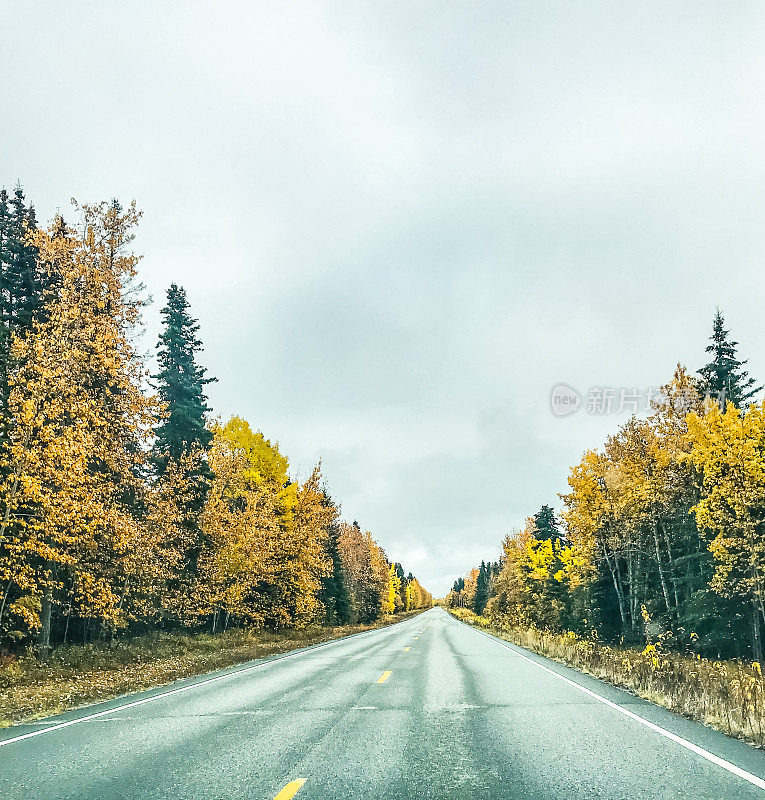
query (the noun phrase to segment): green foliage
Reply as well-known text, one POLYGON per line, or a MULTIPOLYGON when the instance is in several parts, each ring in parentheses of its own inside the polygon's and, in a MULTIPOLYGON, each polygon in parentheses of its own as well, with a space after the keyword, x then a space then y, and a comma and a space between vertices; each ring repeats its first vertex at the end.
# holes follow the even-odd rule
POLYGON ((153 452, 161 474, 171 460, 177 462, 184 456, 208 449, 213 435, 207 426, 207 415, 210 410, 204 390, 205 386, 217 379, 204 377, 206 370, 197 363, 197 354, 202 350, 202 344, 197 335, 199 330, 198 322, 190 315, 190 308, 184 288, 172 283, 167 293, 167 305, 162 309, 163 327, 157 347, 158 372, 154 376, 159 397, 167 409, 167 416, 155 429, 156 439, 153 452))
POLYGON ((473 608, 476 614, 482 614, 489 598, 489 570, 482 560, 476 582, 475 594, 473 600, 473 608))
POLYGON ((711 361, 697 371, 702 379, 701 389, 703 394, 718 401, 724 410, 729 402, 739 408, 752 398, 761 389, 742 367, 748 362, 737 357, 738 342, 729 339, 729 330, 725 329, 723 316, 718 308, 713 323, 713 332, 710 338, 710 342, 705 351, 711 355, 711 361))
POLYGON ((328 527, 327 546, 328 554, 331 561, 331 571, 323 579, 321 601, 325 609, 326 623, 330 625, 343 625, 351 623, 352 611, 347 577, 344 571, 339 544, 340 528, 338 524, 334 523, 328 527))
POLYGON ((539 511, 534 516, 534 532, 535 538, 541 541, 546 540, 558 540, 563 538, 553 509, 547 505, 543 505, 539 511))

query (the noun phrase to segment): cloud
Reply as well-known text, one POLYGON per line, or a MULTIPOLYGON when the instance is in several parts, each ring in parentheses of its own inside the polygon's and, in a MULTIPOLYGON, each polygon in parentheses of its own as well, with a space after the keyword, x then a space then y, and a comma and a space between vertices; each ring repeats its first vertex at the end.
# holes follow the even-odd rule
POLYGON ((346 514, 372 529, 384 547, 438 595, 481 558, 496 558, 501 537, 544 503, 555 503, 571 464, 614 429, 620 419, 579 413, 561 420, 548 412, 550 386, 564 381, 584 393, 592 385, 647 386, 666 381, 678 359, 699 366, 715 305, 721 305, 755 376, 765 374, 759 304, 765 286, 763 208, 765 91, 765 11, 755 6, 722 9, 694 4, 439 3, 172 4, 28 4, 3 12, 6 113, 0 131, 0 183, 22 181, 44 218, 69 199, 136 198, 145 213, 137 245, 145 254, 141 275, 157 301, 146 317, 153 343, 163 292, 172 279, 184 283, 201 323, 214 406, 221 415, 242 414, 280 443, 299 474, 322 456, 326 475, 346 514))

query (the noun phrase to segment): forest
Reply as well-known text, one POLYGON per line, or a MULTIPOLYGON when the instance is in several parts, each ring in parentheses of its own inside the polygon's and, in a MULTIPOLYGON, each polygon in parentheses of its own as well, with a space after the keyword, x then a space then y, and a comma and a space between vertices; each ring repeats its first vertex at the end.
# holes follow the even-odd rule
POLYGON ((136 345, 145 301, 132 245, 141 213, 116 201, 74 206, 70 221, 58 214, 47 227, 41 226, 21 187, 0 196, 0 650, 35 647, 43 655, 60 643, 97 641, 160 630, 216 632, 236 627, 275 630, 372 622, 391 614, 430 606, 433 598, 401 564, 391 563, 370 532, 341 519, 340 503, 329 495, 319 463, 302 483, 290 477, 288 460, 278 447, 240 416, 221 421, 209 406, 205 388, 214 380, 200 363, 200 330, 183 287, 174 283, 168 288, 159 338, 152 362, 136 345))
POLYGON ((524 528, 505 537, 499 562, 483 563, 455 583, 446 601, 449 606, 467 608, 504 627, 523 628, 557 634, 570 632, 584 638, 622 646, 645 644, 653 654, 655 648, 709 658, 739 658, 763 664, 762 636, 765 619, 765 404, 754 399, 760 389, 738 355, 738 347, 718 309, 707 349, 709 361, 694 374, 681 364, 653 402, 650 415, 630 417, 600 448, 588 449, 568 473, 569 491, 560 495, 560 514, 547 504, 527 519, 524 528))

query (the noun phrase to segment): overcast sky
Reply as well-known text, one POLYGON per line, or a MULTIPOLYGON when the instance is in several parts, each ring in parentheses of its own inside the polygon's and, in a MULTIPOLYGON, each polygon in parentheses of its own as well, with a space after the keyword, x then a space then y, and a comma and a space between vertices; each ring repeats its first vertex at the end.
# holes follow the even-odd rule
POLYGON ((203 362, 220 381, 209 389, 216 414, 240 414, 278 443, 303 478, 318 458, 346 518, 372 530, 392 560, 400 560, 438 595, 481 558, 497 558, 501 537, 545 503, 559 507, 568 469, 586 448, 599 445, 628 414, 590 415, 585 408, 589 387, 647 387, 667 381, 677 361, 700 367, 715 307, 719 304, 755 376, 765 378, 763 302, 765 283, 765 6, 761 3, 422 2, 73 2, 0 4, 3 62, 0 119, 0 186, 21 182, 44 220, 70 200, 136 199, 144 214, 136 248, 145 255, 140 273, 154 299, 145 346, 153 346, 164 291, 172 280, 186 286, 205 343, 203 362), (585 395, 582 409, 563 419, 550 413, 550 388, 563 381, 585 395))

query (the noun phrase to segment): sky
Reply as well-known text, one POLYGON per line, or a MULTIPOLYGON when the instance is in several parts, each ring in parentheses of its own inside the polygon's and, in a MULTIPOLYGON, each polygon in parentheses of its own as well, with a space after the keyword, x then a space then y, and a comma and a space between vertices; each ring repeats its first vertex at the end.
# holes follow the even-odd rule
POLYGON ((4 63, 0 112, 0 186, 22 184, 42 220, 70 211, 69 200, 135 199, 144 214, 135 246, 143 257, 139 273, 154 301, 146 314, 145 348, 155 345, 164 292, 172 280, 186 287, 205 347, 201 361, 218 380, 208 392, 218 416, 242 415, 280 446, 298 480, 321 458, 328 486, 348 521, 355 519, 438 596, 480 559, 497 559, 501 539, 546 503, 560 509, 568 471, 586 449, 599 446, 680 363, 701 367, 715 309, 719 305, 754 376, 765 380, 765 330, 761 324, 765 269, 765 7, 761 3, 382 1, 96 3, 0 3, 4 63), (582 397, 578 409, 564 416, 551 411, 551 391, 571 397, 582 397))

